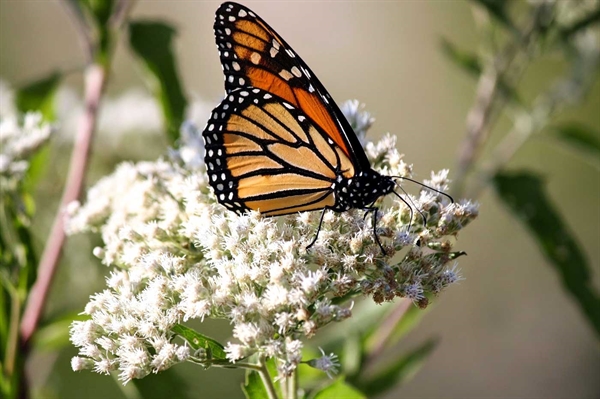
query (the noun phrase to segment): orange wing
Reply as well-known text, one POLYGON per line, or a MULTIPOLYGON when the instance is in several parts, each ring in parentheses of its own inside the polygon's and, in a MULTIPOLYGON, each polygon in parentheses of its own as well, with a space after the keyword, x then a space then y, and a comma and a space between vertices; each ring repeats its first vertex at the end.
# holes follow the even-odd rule
POLYGON ((261 89, 280 97, 302 111, 355 163, 357 168, 364 169, 370 168, 368 161, 354 133, 337 106, 317 78, 302 60, 272 28, 252 11, 239 4, 226 2, 217 10, 214 28, 221 61, 225 75, 225 88, 227 93, 242 87, 253 87, 261 89))
POLYGON ((326 140, 320 127, 314 125, 304 113, 284 100, 258 88, 242 88, 232 91, 214 111, 203 132, 206 154, 205 159, 210 183, 220 203, 239 214, 249 210, 257 210, 268 216, 288 214, 303 211, 330 208, 336 204, 334 187, 340 173, 347 179, 353 177, 355 172, 352 162, 335 142, 326 140))

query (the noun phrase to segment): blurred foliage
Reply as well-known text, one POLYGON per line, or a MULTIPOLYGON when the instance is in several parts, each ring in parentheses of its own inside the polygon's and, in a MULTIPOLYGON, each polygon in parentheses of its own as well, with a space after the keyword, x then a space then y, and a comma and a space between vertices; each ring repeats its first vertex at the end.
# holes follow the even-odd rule
POLYGON ((553 136, 579 150, 577 155, 599 157, 600 136, 592 128, 569 122, 553 125, 553 119, 563 110, 579 103, 584 99, 598 76, 600 49, 598 23, 600 19, 600 3, 592 1, 552 2, 546 1, 531 3, 523 10, 524 4, 492 0, 471 0, 479 7, 487 11, 489 16, 508 32, 506 36, 499 35, 494 24, 483 25, 482 31, 489 47, 500 50, 491 53, 487 46, 477 53, 464 52, 445 39, 442 44, 445 55, 468 74, 479 78, 477 95, 468 124, 469 134, 464 143, 460 162, 462 169, 456 183, 460 190, 453 194, 470 198, 476 197, 488 184, 495 187, 500 199, 508 208, 529 230, 550 263, 558 272, 564 286, 578 304, 600 338, 600 299, 591 282, 592 270, 576 239, 568 230, 561 214, 552 204, 546 193, 546 182, 530 171, 507 172, 512 156, 531 138, 544 131, 552 131, 553 135, 540 135, 544 138, 553 136), (523 102, 518 92, 521 78, 529 65, 550 54, 561 54, 568 64, 559 82, 547 82, 545 88, 529 103, 523 102), (503 113, 513 120, 513 125, 493 151, 489 160, 478 159, 498 118, 503 113), (520 7, 523 21, 511 16, 511 10, 520 7), (471 185, 471 192, 464 188, 471 185))
POLYGON ((504 203, 508 205, 515 215, 529 228, 546 257, 556 268, 565 287, 577 301, 596 331, 600 336, 600 298, 594 290, 591 277, 590 265, 575 238, 568 230, 558 212, 549 200, 544 188, 545 182, 540 177, 527 172, 518 172, 504 173, 497 173, 494 179, 497 190, 504 203))
POLYGON ((184 120, 184 115, 187 101, 182 89, 176 68, 176 63, 172 48, 172 42, 176 32, 174 28, 162 22, 137 21, 129 23, 129 43, 132 49, 136 53, 151 75, 155 93, 161 105, 170 143, 172 144, 178 139, 180 127, 184 120))

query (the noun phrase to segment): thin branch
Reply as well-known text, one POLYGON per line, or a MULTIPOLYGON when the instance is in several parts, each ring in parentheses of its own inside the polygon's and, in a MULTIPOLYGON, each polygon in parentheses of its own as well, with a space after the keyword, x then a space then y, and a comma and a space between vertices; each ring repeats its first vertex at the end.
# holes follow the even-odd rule
POLYGON ((64 222, 64 211, 67 205, 73 201, 77 200, 81 192, 89 158, 89 154, 98 115, 98 108, 101 96, 106 82, 107 74, 105 67, 94 64, 87 68, 85 79, 85 112, 81 120, 71 160, 68 177, 59 210, 56 216, 40 261, 38 272, 38 277, 32 288, 21 323, 21 331, 22 345, 26 348, 38 324, 48 295, 65 239, 64 222))
POLYGON ((541 17, 544 10, 543 6, 537 6, 534 10, 530 19, 522 35, 515 36, 495 58, 487 65, 478 82, 475 100, 467 116, 466 136, 459 149, 458 162, 458 171, 452 194, 457 198, 464 194, 466 178, 477 159, 487 139, 492 126, 491 118, 493 114, 501 105, 502 96, 498 96, 501 83, 507 87, 508 80, 515 81, 516 77, 520 76, 523 69, 521 65, 518 71, 510 69, 521 50, 527 49, 534 40, 541 17))
POLYGON ((266 365, 264 358, 261 357, 259 361, 260 367, 259 374, 267 392, 269 399, 277 399, 278 397, 274 387, 272 379, 266 365))
POLYGON ((389 341, 395 330, 397 325, 402 319, 412 303, 412 301, 404 297, 394 308, 381 325, 376 331, 371 339, 374 345, 369 351, 364 363, 365 365, 365 369, 369 367, 374 361, 380 357, 387 347, 389 341))

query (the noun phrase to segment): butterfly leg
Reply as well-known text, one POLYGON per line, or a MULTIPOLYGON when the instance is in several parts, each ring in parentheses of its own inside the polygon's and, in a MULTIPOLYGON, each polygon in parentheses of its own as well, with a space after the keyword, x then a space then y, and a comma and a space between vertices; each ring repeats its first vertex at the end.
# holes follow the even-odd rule
POLYGON ((306 247, 306 250, 310 249, 315 243, 317 241, 319 233, 321 228, 325 213, 329 208, 325 207, 322 212, 320 218, 318 228, 314 238, 310 244, 306 247))
POLYGON ((380 248, 383 255, 387 255, 381 243, 377 234, 377 219, 378 211, 379 209, 375 206, 370 206, 362 209, 365 211, 364 219, 368 214, 368 213, 372 212, 372 218, 373 234, 375 242, 377 243, 380 248))

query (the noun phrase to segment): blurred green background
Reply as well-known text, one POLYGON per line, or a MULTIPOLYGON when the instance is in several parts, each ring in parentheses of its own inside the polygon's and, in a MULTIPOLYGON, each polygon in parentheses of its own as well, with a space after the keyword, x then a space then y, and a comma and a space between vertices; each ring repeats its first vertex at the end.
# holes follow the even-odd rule
MULTIPOLYGON (((527 232, 500 203, 491 189, 481 197, 480 218, 461 234, 457 248, 469 253, 459 261, 465 281, 442 294, 419 326, 400 344, 399 351, 421 343, 425 337, 440 336, 441 343, 415 378, 388 397, 600 398, 600 348, 596 336, 527 232)), ((274 27, 308 64, 338 102, 357 97, 376 118, 372 139, 387 132, 398 135, 398 148, 413 165, 416 179, 428 179, 430 170, 455 169, 458 146, 464 137, 466 115, 473 102, 475 82, 446 59, 439 48, 442 36, 467 49, 475 50, 480 43, 469 2, 457 1, 333 2, 246 2, 249 6, 274 27)), ((0 1, 0 6, 0 80, 15 88, 56 71, 80 71, 84 61, 75 28, 58 1, 0 1)), ((166 152, 166 140, 160 130, 158 109, 150 100, 138 65, 121 46, 117 50, 100 129, 96 137, 88 185, 107 173, 121 160, 153 160, 166 152)), ((515 156, 510 167, 526 167, 545 175, 551 197, 590 259, 596 289, 600 289, 600 180, 597 165, 586 163, 558 141, 532 139, 515 156)), ((218 1, 138 1, 131 16, 167 21, 177 27, 176 52, 182 81, 191 101, 196 101, 192 117, 202 127, 211 107, 220 102, 224 83, 211 27, 218 1)), ((36 353, 29 369, 39 397, 73 398, 84 397, 119 397, 120 392, 113 379, 88 372, 73 373, 69 361, 76 351, 68 345, 59 351, 36 353)), ((59 95, 60 130, 52 145, 52 164, 38 193, 37 238, 41 249, 61 194, 81 92, 81 73, 73 73, 59 95)), ((73 237, 67 248, 48 308, 48 316, 82 310, 88 296, 102 289, 106 269, 89 256, 97 238, 73 237)), ((217 369, 205 371, 194 365, 175 366, 171 378, 183 378, 195 397, 241 397, 241 373, 217 369)), ((531 66, 518 89, 528 99, 565 67, 564 61, 557 57, 531 66)), ((581 122, 600 130, 600 80, 583 104, 560 115, 560 120, 581 122)), ((229 325, 214 323, 202 332, 227 340, 229 325)), ((491 140, 495 143, 509 124, 501 119, 491 140)), ((343 325, 333 326, 343 332, 343 325)))

